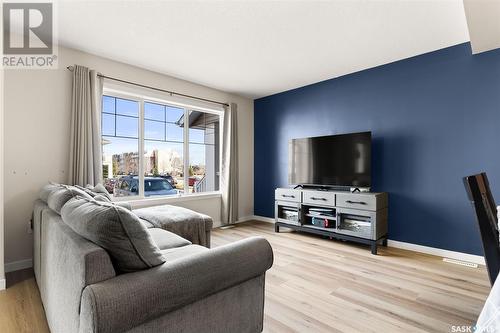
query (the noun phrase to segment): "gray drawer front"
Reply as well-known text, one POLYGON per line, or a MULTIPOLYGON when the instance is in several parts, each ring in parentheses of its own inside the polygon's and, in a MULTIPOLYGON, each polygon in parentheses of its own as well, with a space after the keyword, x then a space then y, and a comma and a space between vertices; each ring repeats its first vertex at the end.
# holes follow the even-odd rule
POLYGON ((303 194, 303 203, 308 204, 316 205, 320 205, 335 206, 335 194, 330 192, 312 191, 304 191, 303 194))
POLYGON ((300 210, 301 206, 300 203, 296 203, 284 201, 275 201, 275 221, 295 225, 301 225, 300 220, 300 215, 301 217, 300 210), (286 219, 285 216, 281 216, 280 211, 281 209, 285 209, 285 211, 288 207, 292 207, 297 209, 298 213, 298 219, 299 220, 295 221, 289 219, 286 219))
POLYGON ((351 208, 366 210, 371 210, 373 211, 377 209, 377 200, 375 195, 353 194, 336 194, 336 206, 340 207, 351 208))
POLYGON ((377 221, 376 217, 378 212, 372 211, 364 211, 357 209, 350 209, 338 208, 337 211, 337 223, 338 227, 336 230, 336 232, 347 235, 373 240, 377 239, 376 231, 377 221), (359 228, 349 228, 348 226, 349 224, 354 225, 358 224, 357 221, 359 221, 359 228), (350 223, 346 223, 346 219, 352 222, 350 223))
POLYGON ((296 202, 300 203, 302 198, 301 199, 301 194, 302 194, 301 190, 287 189, 276 189, 275 192, 275 200, 286 201, 292 202, 296 202))
POLYGON ((366 239, 375 240, 375 239, 373 236, 373 232, 369 231, 361 231, 357 232, 348 230, 340 229, 336 229, 336 231, 337 233, 366 239))

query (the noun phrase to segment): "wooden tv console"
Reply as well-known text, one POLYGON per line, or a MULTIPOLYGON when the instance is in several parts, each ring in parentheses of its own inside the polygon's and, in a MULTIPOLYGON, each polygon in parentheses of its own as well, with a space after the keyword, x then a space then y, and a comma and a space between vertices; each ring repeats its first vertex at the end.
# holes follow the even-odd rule
POLYGON ((275 192, 275 231, 279 232, 280 226, 300 231, 326 236, 332 238, 356 242, 370 245, 372 254, 377 254, 377 244, 387 245, 388 213, 388 193, 373 193, 369 192, 355 193, 339 191, 331 191, 308 189, 277 188, 275 192))

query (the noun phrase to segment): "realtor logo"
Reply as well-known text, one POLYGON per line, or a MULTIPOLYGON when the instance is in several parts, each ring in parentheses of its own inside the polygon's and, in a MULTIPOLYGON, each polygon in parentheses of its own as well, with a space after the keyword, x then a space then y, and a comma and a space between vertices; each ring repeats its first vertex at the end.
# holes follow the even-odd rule
POLYGON ((55 62, 57 57, 54 53, 54 18, 53 3, 48 2, 44 3, 28 3, 12 2, 3 4, 3 66, 8 68, 19 67, 24 69, 28 67, 35 68, 55 68, 55 62))

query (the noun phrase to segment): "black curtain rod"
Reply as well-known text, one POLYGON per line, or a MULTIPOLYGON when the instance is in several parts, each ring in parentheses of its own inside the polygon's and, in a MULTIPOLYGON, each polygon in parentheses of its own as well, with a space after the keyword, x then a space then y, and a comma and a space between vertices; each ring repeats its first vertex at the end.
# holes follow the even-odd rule
MULTIPOLYGON (((145 85, 130 81, 124 80, 117 78, 107 76, 100 73, 96 74, 100 77, 111 80, 119 82, 137 86, 144 88, 145 88, 170 94, 171 96, 175 95, 192 99, 200 100, 203 101, 218 104, 224 106, 229 106, 229 104, 212 100, 198 97, 190 95, 179 93, 158 88, 145 85)), ((67 66, 66 68, 70 71, 74 70, 73 66, 67 66)))

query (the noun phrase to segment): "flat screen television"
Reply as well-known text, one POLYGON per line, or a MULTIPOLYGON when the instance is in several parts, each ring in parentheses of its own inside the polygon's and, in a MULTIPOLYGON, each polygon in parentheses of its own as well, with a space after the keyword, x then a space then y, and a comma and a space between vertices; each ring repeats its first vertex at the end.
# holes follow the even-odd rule
POLYGON ((289 183, 294 185, 317 186, 344 187, 371 187, 371 132, 355 133, 295 139, 290 140, 289 145, 289 183))

